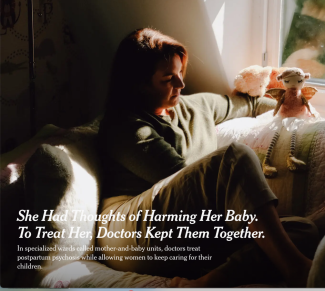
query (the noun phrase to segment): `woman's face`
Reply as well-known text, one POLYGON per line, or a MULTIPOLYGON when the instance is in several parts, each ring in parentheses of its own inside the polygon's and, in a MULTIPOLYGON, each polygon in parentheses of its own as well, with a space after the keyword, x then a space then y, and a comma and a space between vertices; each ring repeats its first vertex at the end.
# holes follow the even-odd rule
POLYGON ((175 55, 168 60, 160 61, 157 65, 157 69, 152 77, 150 85, 146 87, 146 99, 145 101, 154 112, 156 114, 161 114, 163 110, 168 108, 173 107, 178 104, 179 100, 180 92, 185 86, 182 73, 183 65, 179 56, 175 55))

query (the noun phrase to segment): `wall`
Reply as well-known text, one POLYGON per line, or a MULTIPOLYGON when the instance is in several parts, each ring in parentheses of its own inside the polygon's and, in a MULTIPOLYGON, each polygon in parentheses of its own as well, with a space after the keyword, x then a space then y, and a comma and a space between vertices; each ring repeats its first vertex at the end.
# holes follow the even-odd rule
MULTIPOLYGON (((236 73, 243 68, 258 62, 261 58, 254 53, 254 43, 252 39, 253 19, 252 3, 259 0, 109 0, 34 0, 36 15, 45 4, 53 4, 53 11, 46 10, 48 22, 44 25, 44 17, 35 16, 36 74, 37 128, 49 122, 66 127, 87 121, 102 113, 107 93, 109 71, 113 57, 119 43, 125 36, 136 28, 149 26, 158 29, 182 42, 188 49, 190 57, 184 94, 206 91, 224 94, 230 93, 236 73)), ((22 50, 24 54, 10 61, 19 67, 13 72, 2 72, 1 76, 3 84, 2 99, 2 140, 1 144, 13 140, 19 143, 29 138, 28 52, 27 33, 27 1, 23 0, 20 18, 13 29, 8 28, 2 37, 5 41, 1 55, 4 61, 14 52, 22 50), (19 33, 24 36, 24 40, 19 39, 19 33)), ((18 14, 18 6, 16 0, 16 10, 18 14)))
MULTIPOLYGON (((65 19, 58 1, 46 0, 34 1, 34 28, 35 50, 35 68, 36 130, 49 122, 63 127, 67 127, 82 123, 88 119, 88 95, 86 95, 87 81, 86 75, 80 72, 87 71, 80 47, 76 42, 65 19)), ((1 2, 1 12, 11 9, 11 16, 7 13, 1 13, 1 107, 1 151, 5 152, 26 140, 30 138, 31 131, 30 126, 29 64, 27 0, 18 1, 9 0, 1 2)))
POLYGON ((262 60, 263 54, 266 50, 266 16, 267 0, 204 0, 208 13, 209 19, 215 35, 222 61, 229 85, 232 89, 235 77, 238 73, 242 69, 252 65, 263 65, 262 60))
POLYGON ((92 72, 90 81, 94 96, 97 96, 91 107, 91 115, 95 116, 101 109, 107 89, 107 78, 114 53, 120 41, 129 33, 137 28, 149 26, 160 30, 164 33, 173 36, 188 48, 190 57, 188 72, 185 82, 186 84, 185 93, 191 93, 205 91, 220 93, 229 93, 229 88, 216 42, 204 2, 200 0, 176 0, 171 1, 161 0, 112 0, 108 1, 104 0, 83 1, 73 0, 66 1, 62 0, 62 5, 77 39, 86 52, 92 72))

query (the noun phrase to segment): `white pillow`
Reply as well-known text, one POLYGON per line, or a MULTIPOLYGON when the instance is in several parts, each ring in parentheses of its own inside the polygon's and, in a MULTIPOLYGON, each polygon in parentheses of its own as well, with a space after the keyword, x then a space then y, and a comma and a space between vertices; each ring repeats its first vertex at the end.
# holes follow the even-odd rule
POLYGON ((240 142, 247 145, 254 150, 262 163, 264 159, 269 146, 276 130, 279 132, 280 136, 272 152, 271 159, 271 165, 276 167, 278 171, 278 177, 271 179, 267 179, 269 186, 279 199, 278 212, 282 215, 298 215, 303 216, 308 215, 316 211, 319 206, 325 199, 325 193, 323 190, 325 187, 325 119, 320 117, 318 113, 315 113, 316 117, 305 120, 291 118, 281 119, 279 116, 273 117, 273 110, 260 115, 256 118, 249 117, 234 119, 215 126, 218 138, 218 147, 226 146, 235 141, 240 142), (304 173, 291 172, 287 169, 286 158, 290 150, 291 137, 293 129, 297 129, 296 157, 305 161, 309 169, 304 173))
POLYGON ((42 273, 69 263, 75 259, 92 253, 95 244, 96 230, 96 217, 99 203, 100 171, 100 166, 98 154, 95 146, 96 132, 82 128, 76 128, 65 131, 65 134, 55 139, 56 146, 46 144, 40 146, 31 158, 27 162, 24 170, 25 196, 27 199, 27 206, 32 214, 38 214, 39 218, 37 222, 32 222, 31 230, 38 226, 45 226, 45 231, 57 231, 61 232, 65 229, 65 237, 46 239, 36 238, 36 233, 33 234, 34 241, 26 241, 28 246, 46 245, 50 247, 56 246, 56 251, 35 252, 35 255, 51 256, 51 260, 38 262, 42 265, 42 273), (54 210, 54 215, 62 216, 68 214, 63 221, 41 221, 44 210, 54 210), (86 232, 91 234, 87 237, 68 237, 72 226, 76 231, 79 226, 79 232, 86 232), (80 216, 73 222, 74 210, 82 211, 86 219, 80 219, 80 216), (52 256, 66 256, 71 258, 60 261, 52 261, 52 256), (68 249, 59 251, 58 247, 65 247, 68 249), (68 250, 72 246, 74 251, 68 250))

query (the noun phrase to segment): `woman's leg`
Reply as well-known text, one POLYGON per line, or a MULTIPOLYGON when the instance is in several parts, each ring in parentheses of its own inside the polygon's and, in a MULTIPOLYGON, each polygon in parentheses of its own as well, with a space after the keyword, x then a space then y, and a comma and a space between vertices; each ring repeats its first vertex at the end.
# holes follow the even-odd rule
MULTIPOLYGON (((128 221, 110 222, 107 227, 107 231, 116 231, 121 229, 142 231, 142 237, 138 239, 123 239, 105 238, 97 240, 99 245, 115 247, 120 246, 157 246, 162 248, 167 245, 172 246, 196 246, 201 246, 201 251, 211 251, 214 255, 212 259, 216 266, 223 263, 220 258, 228 256, 236 250, 229 248, 231 244, 224 239, 214 239, 215 232, 214 227, 219 226, 229 230, 241 230, 247 222, 241 221, 224 221, 229 209, 240 215, 245 211, 249 214, 256 213, 256 210, 272 201, 276 202, 276 198, 268 186, 261 169, 260 163, 254 152, 246 146, 235 143, 226 148, 219 150, 184 169, 178 174, 156 194, 155 190, 157 185, 150 190, 126 202, 115 211, 126 215, 135 214, 141 209, 143 215, 146 210, 155 210, 155 215, 174 214, 179 214, 197 215, 195 225, 185 221, 144 221, 144 215, 137 223, 128 221), (178 227, 189 227, 189 231, 205 231, 209 232, 209 238, 194 239, 183 235, 179 237, 178 227), (172 229, 174 234, 163 240, 159 238, 143 237, 148 227, 155 227, 155 231, 168 231, 172 229), (211 211, 211 215, 216 214, 222 215, 221 220, 217 221, 208 221, 198 222, 203 211, 211 211), (227 247, 229 252, 224 252, 227 247)), ((179 266, 183 263, 183 266, 190 266, 190 262, 176 262, 151 260, 143 262, 107 262, 109 266, 119 270, 167 276, 174 276, 180 273, 179 266)), ((177 255, 176 251, 172 253, 159 252, 158 255, 177 255)), ((277 222, 271 218, 264 222, 272 225, 277 222)), ((202 261, 193 261, 194 265, 198 266, 202 261)), ((108 251, 105 255, 112 255, 115 253, 108 251)), ((120 252, 119 255, 132 254, 120 252)), ((151 256, 155 253, 144 253, 151 256)), ((287 260, 285 255, 282 260, 287 260)), ((271 226, 271 238, 273 229, 271 226)), ((203 261, 205 265, 209 261, 203 261)), ((110 212, 108 208, 105 212, 110 212)), ((263 224, 263 218, 260 219, 263 224)))
POLYGON ((258 231, 263 230, 267 239, 259 238, 254 239, 256 242, 282 274, 288 286, 293 287, 305 287, 307 280, 309 271, 311 267, 312 261, 303 255, 297 248, 290 239, 283 227, 276 211, 273 205, 267 204, 258 209, 257 216, 258 220, 250 225, 250 231, 258 231))
MULTIPOLYGON (((267 255, 258 245, 255 241, 251 241, 236 251, 228 257, 227 262, 197 280, 188 280, 180 278, 174 278, 171 283, 171 287, 208 286, 215 286, 232 287, 249 284, 266 284, 273 285, 285 281, 278 269, 267 256, 267 255)), ((301 253, 312 259, 319 242, 319 235, 317 227, 308 219, 300 217, 285 217, 280 220, 283 227, 291 240, 301 253)), ((305 286, 304 282, 301 282, 302 278, 299 276, 292 278, 291 286, 296 286, 300 283, 305 286)))
MULTIPOLYGON (((228 210, 235 210, 236 213, 242 213, 244 209, 251 213, 255 213, 257 219, 249 225, 250 232, 263 231, 265 236, 254 240, 260 247, 279 270, 289 286, 305 286, 308 274, 311 264, 311 260, 307 259, 294 245, 285 231, 280 221, 273 202, 268 202, 273 200, 271 191, 268 186, 261 171, 260 164, 254 152, 244 146, 237 144, 232 144, 226 151, 220 164, 218 175, 216 200, 218 212, 223 213, 228 210)), ((220 272, 213 272, 199 283, 205 283, 209 286, 220 286, 220 284, 226 284, 226 280, 220 272)), ((227 224, 234 230, 241 228, 240 221, 237 225, 235 221, 227 224)), ((209 186, 205 184, 206 194, 209 186)))
MULTIPOLYGON (((274 203, 268 202, 266 198, 265 203, 260 206, 256 204, 254 211, 257 219, 249 225, 250 232, 259 231, 263 231, 263 237, 254 239, 270 260, 278 269, 289 286, 305 286, 308 274, 312 261, 303 255, 292 242, 282 225, 275 209, 274 203)), ((246 205, 244 209, 250 208, 251 211, 253 207, 247 207, 250 203, 259 199, 255 194, 260 190, 262 200, 269 196, 269 192, 265 195, 261 181, 265 181, 256 168, 255 154, 241 145, 236 144, 231 146, 231 150, 227 149, 219 173, 218 186, 221 186, 217 195, 217 204, 219 200, 219 208, 225 201, 225 209, 232 209, 236 207, 233 203, 234 197, 230 198, 234 193, 239 192, 235 201, 246 205), (236 188, 229 191, 225 191, 226 195, 219 196, 221 189, 229 189, 233 186, 236 188), (229 169, 235 169, 236 167, 242 171, 229 171, 229 169), (250 197, 249 193, 256 193, 250 197), (227 177, 227 172, 232 173, 227 177), (224 177, 225 179, 220 179, 220 176, 224 177), (229 194, 228 200, 227 204, 227 197, 229 194), (258 188, 254 189, 255 185, 258 188)), ((228 278, 218 269, 217 269, 194 281, 183 280, 179 278, 175 278, 172 282, 171 286, 187 286, 187 284, 195 286, 201 285, 206 286, 215 287, 228 284, 228 278)), ((309 233, 314 237, 315 232, 309 233)), ((235 213, 242 213, 239 209, 235 213)), ((232 228, 236 229, 236 225, 232 225, 232 228)), ((315 236, 312 240, 315 242, 315 236)), ((265 189, 266 193, 269 190, 265 189)))

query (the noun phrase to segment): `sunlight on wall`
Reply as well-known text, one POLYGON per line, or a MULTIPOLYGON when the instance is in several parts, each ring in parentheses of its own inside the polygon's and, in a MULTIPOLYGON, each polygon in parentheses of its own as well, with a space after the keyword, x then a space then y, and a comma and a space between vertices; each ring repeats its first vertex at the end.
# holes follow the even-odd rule
POLYGON ((223 50, 224 31, 224 22, 225 8, 225 4, 224 2, 216 17, 212 24, 212 26, 217 42, 220 53, 221 55, 223 50))
POLYGON ((259 64, 255 53, 252 39, 253 37, 253 20, 259 16, 253 14, 254 0, 235 0, 231 1, 219 0, 207 0, 204 2, 217 45, 222 63, 229 87, 233 88, 234 79, 240 70, 253 64, 259 64))

